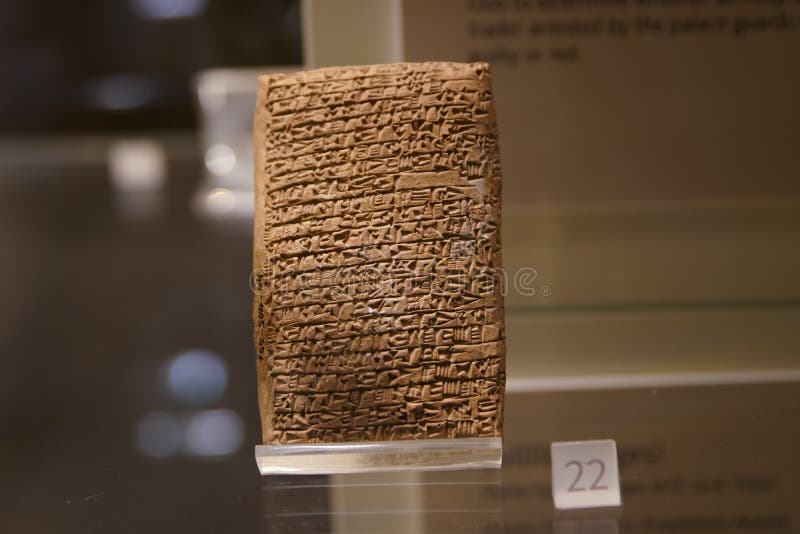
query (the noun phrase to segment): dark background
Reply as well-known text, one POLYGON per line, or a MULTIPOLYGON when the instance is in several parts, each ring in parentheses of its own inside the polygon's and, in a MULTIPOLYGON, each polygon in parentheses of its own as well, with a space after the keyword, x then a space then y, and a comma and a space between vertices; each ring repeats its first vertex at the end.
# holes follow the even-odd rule
POLYGON ((1 0, 0 12, 0 134, 50 134, 64 132, 123 130, 146 128, 188 128, 194 125, 190 85, 193 74, 203 68, 218 67, 299 64, 301 60, 299 12, 297 0, 80 0, 1 0))
POLYGON ((298 1, 220 0, 1 0, 0 5, 0 325, 0 533, 79 532, 253 532, 259 523, 259 479, 251 446, 259 441, 248 279, 252 255, 250 226, 207 221, 192 212, 191 199, 203 176, 202 153, 197 140, 193 76, 204 68, 298 64, 301 59, 298 1), (149 412, 168 413, 182 421, 203 410, 226 410, 240 419, 244 435, 233 453, 203 458, 182 452, 161 459, 146 456, 137 444, 137 426, 149 412), (107 149, 116 140, 139 136, 154 140, 165 150, 167 168, 164 188, 145 200, 153 208, 133 216, 119 205, 130 200, 113 189, 107 165, 107 149), (198 349, 212 352, 224 363, 228 380, 223 396, 206 406, 180 404, 164 387, 163 369, 177 354, 198 349))

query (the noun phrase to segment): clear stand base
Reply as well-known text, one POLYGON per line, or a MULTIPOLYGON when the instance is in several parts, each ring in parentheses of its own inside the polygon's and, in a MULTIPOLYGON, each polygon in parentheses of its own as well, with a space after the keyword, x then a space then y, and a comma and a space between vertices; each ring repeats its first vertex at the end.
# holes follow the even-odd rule
POLYGON ((502 438, 459 438, 455 439, 435 439, 321 444, 261 445, 255 447, 255 457, 261 474, 333 474, 401 470, 414 470, 473 469, 500 468, 502 460, 502 438))

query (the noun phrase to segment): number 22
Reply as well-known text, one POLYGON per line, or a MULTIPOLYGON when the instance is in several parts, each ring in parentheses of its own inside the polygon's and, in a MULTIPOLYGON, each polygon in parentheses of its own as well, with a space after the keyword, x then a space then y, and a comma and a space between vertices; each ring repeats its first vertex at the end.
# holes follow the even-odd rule
MULTIPOLYGON (((566 469, 572 466, 577 467, 577 475, 568 489, 568 492, 586 491, 587 488, 578 486, 578 484, 583 475, 584 469, 584 463, 573 460, 565 464, 566 469)), ((603 461, 598 459, 592 459, 586 462, 586 466, 599 465, 599 473, 595 480, 588 489, 591 490, 603 490, 608 489, 608 486, 599 484, 605 473, 605 465, 603 461)))

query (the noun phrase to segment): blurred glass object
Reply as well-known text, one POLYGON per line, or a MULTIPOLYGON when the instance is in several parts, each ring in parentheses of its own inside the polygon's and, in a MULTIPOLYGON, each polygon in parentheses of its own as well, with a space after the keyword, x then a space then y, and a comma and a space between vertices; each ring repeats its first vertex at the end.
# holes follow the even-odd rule
POLYGON ((159 190, 163 187, 166 175, 166 155, 164 150, 158 142, 147 139, 132 139, 115 142, 109 147, 108 156, 109 174, 114 188, 122 193, 137 192, 147 192, 159 190))
POLYGON ((195 210, 201 215, 213 218, 249 221, 253 213, 253 118, 259 75, 298 70, 297 66, 238 69, 217 69, 202 71, 195 78, 201 142, 205 172, 205 178, 194 200, 195 210))
POLYGON ((205 167, 205 181, 195 199, 196 210, 202 215, 226 218, 232 217, 247 218, 253 211, 247 207, 253 202, 252 189, 253 156, 252 135, 252 115, 256 97, 258 69, 226 69, 201 72, 196 79, 196 84, 201 142, 205 167), (234 200, 237 193, 245 198, 240 207, 234 200))
POLYGON ((205 203, 199 207, 202 212, 215 217, 224 218, 230 216, 248 216, 252 214, 253 210, 254 197, 251 191, 245 190, 218 188, 210 190, 206 195, 199 197, 198 202, 205 203))
POLYGON ((166 151, 158 141, 144 139, 131 139, 113 142, 108 148, 107 161, 116 209, 124 218, 135 219, 149 218, 160 214, 163 208, 163 196, 167 173, 167 158, 166 151))
POLYGON ((205 152, 204 158, 206 169, 216 176, 224 177, 230 174, 236 167, 236 155, 234 151, 230 146, 221 143, 210 146, 205 152))

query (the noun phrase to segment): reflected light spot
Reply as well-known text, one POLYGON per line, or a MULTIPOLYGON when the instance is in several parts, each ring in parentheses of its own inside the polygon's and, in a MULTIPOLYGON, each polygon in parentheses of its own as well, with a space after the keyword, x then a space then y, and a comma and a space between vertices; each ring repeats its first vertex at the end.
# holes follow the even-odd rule
POLYGON ((169 362, 166 372, 167 385, 170 392, 176 400, 189 405, 205 405, 218 401, 224 393, 228 378, 225 364, 219 356, 212 352, 204 350, 191 350, 179 354, 169 362))
POLYGON ((144 107, 157 98, 158 90, 156 82, 151 77, 133 74, 118 74, 100 78, 91 83, 87 88, 89 104, 96 108, 115 111, 129 110, 144 107))
POLYGON ((201 105, 206 112, 212 112, 220 110, 223 106, 227 97, 227 88, 225 83, 212 76, 206 76, 200 78, 198 82, 198 97, 201 105))
POLYGON ((233 411, 221 409, 202 411, 191 417, 187 425, 185 439, 188 452, 198 456, 224 456, 232 454, 238 450, 242 444, 244 431, 243 424, 239 416, 233 411))
POLYGON ((115 190, 123 193, 134 192, 156 192, 163 188, 166 177, 167 158, 165 149, 157 141, 146 139, 131 139, 112 143, 109 148, 108 155, 109 174, 115 190))
POLYGON ((158 458, 165 458, 176 455, 181 450, 183 434, 181 423, 175 416, 164 412, 151 412, 140 419, 136 427, 136 443, 138 450, 149 457, 158 458))
POLYGON ((167 19, 191 17, 199 15, 206 9, 208 0, 132 0, 131 4, 134 10, 143 18, 162 19, 167 19))
POLYGON ((230 174, 236 166, 236 156, 234 150, 229 146, 225 144, 214 144, 206 150, 204 159, 206 167, 212 174, 219 176, 224 176, 230 174))
POLYGON ((235 208, 236 200, 233 195, 229 190, 222 188, 217 188, 208 193, 206 200, 206 206, 209 212, 213 214, 225 214, 230 212, 235 208))

